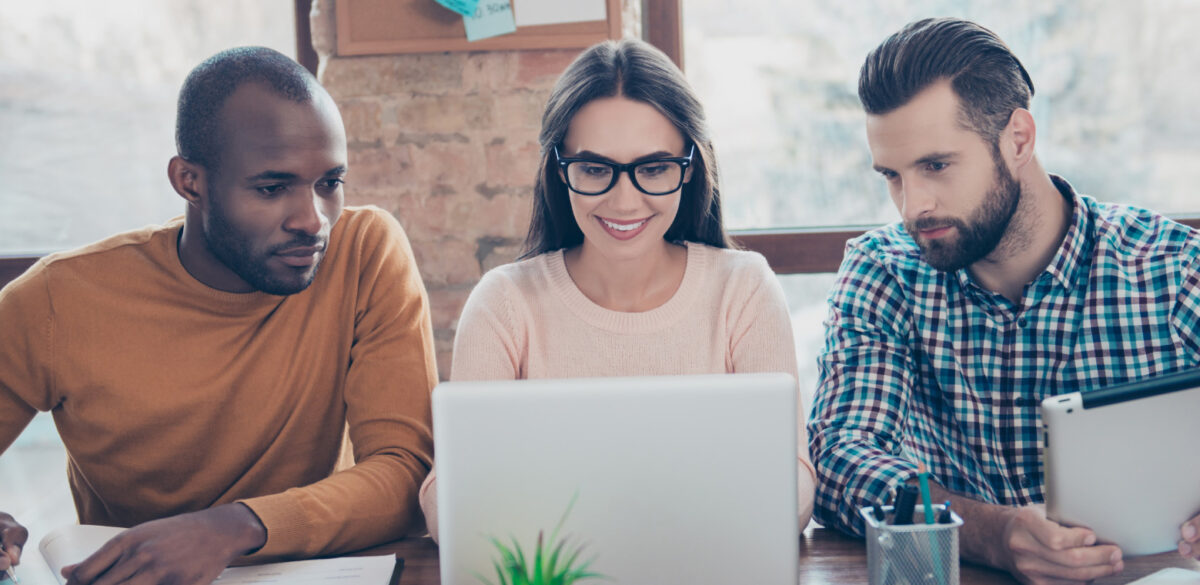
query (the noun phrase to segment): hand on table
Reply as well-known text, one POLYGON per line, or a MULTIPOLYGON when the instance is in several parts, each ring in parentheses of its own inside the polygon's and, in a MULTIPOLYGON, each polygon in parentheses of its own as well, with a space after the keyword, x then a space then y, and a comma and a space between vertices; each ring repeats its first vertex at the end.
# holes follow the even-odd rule
POLYGON ((1181 539, 1178 544, 1178 548, 1180 555, 1186 558, 1192 558, 1200 560, 1200 515, 1197 515, 1182 525, 1180 532, 1181 539))
POLYGON ((19 564, 21 552, 26 543, 28 536, 28 530, 21 525, 9 514, 0 512, 0 543, 4 551, 0 554, 0 573, 19 564))
POLYGON ((64 567, 62 573, 67 585, 209 585, 233 559, 260 548, 267 541, 265 528, 249 508, 241 504, 228 504, 209 509, 148 522, 134 527, 115 537, 81 563, 64 567))
POLYGON ((1006 567, 1019 581, 1032 585, 1085 583, 1095 579, 1119 573, 1124 568, 1121 550, 1114 545, 1097 545, 1095 534, 1088 529, 1064 527, 1046 518, 1044 506, 1036 505, 1014 509, 1004 527, 1002 543, 1006 567))

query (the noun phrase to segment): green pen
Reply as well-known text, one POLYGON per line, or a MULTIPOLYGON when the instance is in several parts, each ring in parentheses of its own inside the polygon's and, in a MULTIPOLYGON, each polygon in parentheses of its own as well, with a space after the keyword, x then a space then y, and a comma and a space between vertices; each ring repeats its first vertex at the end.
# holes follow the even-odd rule
POLYGON ((919 484, 924 512, 925 520, 925 524, 935 524, 935 518, 930 493, 928 477, 928 473, 923 463, 918 463, 918 472, 919 484))
MULTIPOLYGON (((918 478, 926 525, 936 524, 931 498, 927 470, 923 463, 918 462, 918 478)), ((947 581, 943 571, 941 555, 935 536, 932 532, 929 534, 931 559, 937 583, 944 585, 947 581)))

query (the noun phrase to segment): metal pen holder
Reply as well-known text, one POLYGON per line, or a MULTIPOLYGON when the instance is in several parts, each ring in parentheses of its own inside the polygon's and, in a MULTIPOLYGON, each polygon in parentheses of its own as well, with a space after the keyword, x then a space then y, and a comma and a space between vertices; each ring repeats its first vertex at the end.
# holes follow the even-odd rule
MULTIPOLYGON (((876 519, 872 506, 860 508, 860 514, 865 521, 869 578, 869 585, 959 585, 959 554, 958 529, 964 524, 961 518, 951 510, 949 522, 942 524, 924 524, 924 506, 916 505, 913 516, 916 523, 895 525, 876 519)), ((892 506, 884 506, 885 519, 891 520, 892 506)), ((934 516, 938 517, 945 505, 934 505, 934 516)))

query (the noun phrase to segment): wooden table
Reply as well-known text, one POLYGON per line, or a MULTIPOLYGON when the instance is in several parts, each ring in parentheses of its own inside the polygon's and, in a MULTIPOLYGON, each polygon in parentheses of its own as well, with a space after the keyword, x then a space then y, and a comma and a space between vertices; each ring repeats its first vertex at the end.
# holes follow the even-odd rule
MULTIPOLYGON (((44 531, 76 520, 65 477, 66 453, 59 447, 11 449, 0 458, 0 509, 12 513, 25 523, 31 532, 31 542, 36 543, 44 531)), ((805 530, 799 542, 799 584, 860 585, 867 583, 866 549, 862 540, 846 537, 837 532, 812 525, 805 530)), ((440 585, 437 545, 427 538, 408 538, 368 550, 364 554, 396 554, 405 559, 405 568, 401 578, 401 585, 440 585)), ((1180 558, 1175 552, 1127 559, 1124 575, 1099 581, 1097 585, 1124 584, 1165 567, 1174 566, 1200 570, 1200 562, 1180 558)), ((1004 573, 974 565, 963 563, 960 575, 961 585, 1014 585, 1016 581, 1004 573)), ((57 585, 39 554, 29 554, 20 571, 23 585, 57 585)))
MULTIPOLYGON (((844 584, 864 585, 868 582, 865 544, 862 540, 848 537, 834 531, 813 525, 804 531, 800 541, 799 584, 839 585, 844 584)), ((440 585, 437 546, 428 537, 402 540, 373 550, 372 553, 393 552, 405 559, 405 566, 400 585, 440 585)), ((1161 554, 1127 559, 1123 575, 1096 581, 1094 585, 1113 585, 1124 584, 1166 567, 1179 567, 1200 570, 1200 562, 1180 558, 1177 553, 1170 552, 1161 554)), ((1014 585, 1018 582, 1006 573, 968 563, 962 563, 960 575, 960 585, 1014 585)))

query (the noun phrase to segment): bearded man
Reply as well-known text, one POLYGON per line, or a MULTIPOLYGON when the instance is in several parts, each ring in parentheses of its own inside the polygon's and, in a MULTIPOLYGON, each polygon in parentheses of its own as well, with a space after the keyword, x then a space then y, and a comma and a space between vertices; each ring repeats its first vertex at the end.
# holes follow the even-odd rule
MULTIPOLYGON (((819 476, 814 515, 822 524, 862 535, 858 508, 880 502, 898 485, 914 482, 921 462, 931 471, 934 502, 948 500, 965 521, 961 542, 964 558, 1007 570, 1026 583, 1081 583, 1122 571, 1122 553, 1116 546, 1099 544, 1091 530, 1062 526, 1044 517, 1039 402, 1058 393, 1084 391, 1195 366, 1200 360, 1200 242, 1195 231, 1147 210, 1103 203, 1076 193, 1064 178, 1046 173, 1035 155, 1036 126, 1029 110, 1034 85, 1022 64, 992 31, 960 19, 927 19, 905 26, 869 54, 860 72, 859 90, 874 167, 884 180, 903 220, 850 241, 829 304, 824 351, 819 358, 820 378, 809 428, 811 454, 819 476)), ((1196 555, 1200 520, 1181 518, 1180 552, 1196 555)))

